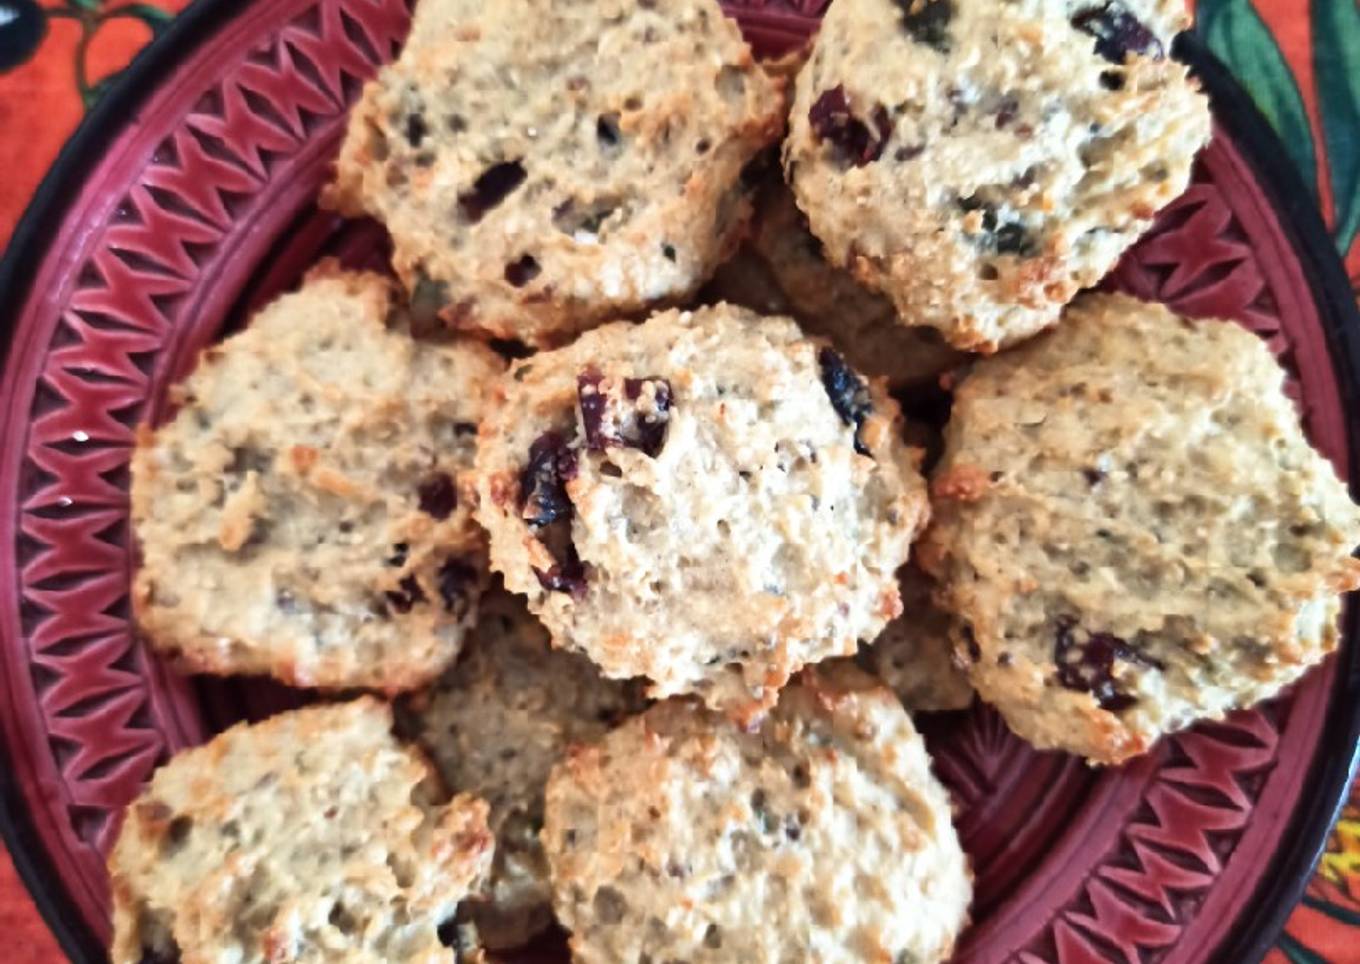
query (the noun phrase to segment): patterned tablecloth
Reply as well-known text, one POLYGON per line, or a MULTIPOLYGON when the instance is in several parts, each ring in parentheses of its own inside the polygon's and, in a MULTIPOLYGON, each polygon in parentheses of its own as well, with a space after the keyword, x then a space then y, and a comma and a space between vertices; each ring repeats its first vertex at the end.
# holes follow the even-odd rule
MULTIPOLYGON (((1353 288, 1360 290, 1360 24, 1358 0, 1201 0, 1196 5, 1196 29, 1233 71, 1271 122, 1311 191, 1342 253, 1353 288)), ((67 137, 120 69, 169 22, 187 0, 0 0, 0 237, 2 249, 24 207, 67 137)), ((1314 962, 1360 963, 1360 786, 1358 782, 1307 892, 1267 960, 1271 964, 1314 962)), ((0 848, 0 934, 6 948, 0 957, 14 964, 61 961, 62 955, 28 898, 7 856, 0 848)))

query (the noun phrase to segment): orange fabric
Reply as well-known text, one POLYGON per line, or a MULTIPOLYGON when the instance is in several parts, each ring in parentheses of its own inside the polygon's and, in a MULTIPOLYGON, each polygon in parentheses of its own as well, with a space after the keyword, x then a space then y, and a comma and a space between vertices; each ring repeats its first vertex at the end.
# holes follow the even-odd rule
MULTIPOLYGON (((100 13, 122 7, 123 3, 68 0, 43 0, 43 10, 75 14, 47 17, 47 32, 33 57, 7 72, 0 72, 0 172, 0 250, 5 246, 24 207, 64 143, 84 115, 85 107, 76 81, 81 71, 89 85, 95 85, 121 70, 152 37, 152 29, 145 21, 124 15, 99 21, 100 13)), ((171 14, 185 6, 189 0, 156 0, 154 6, 171 14)))

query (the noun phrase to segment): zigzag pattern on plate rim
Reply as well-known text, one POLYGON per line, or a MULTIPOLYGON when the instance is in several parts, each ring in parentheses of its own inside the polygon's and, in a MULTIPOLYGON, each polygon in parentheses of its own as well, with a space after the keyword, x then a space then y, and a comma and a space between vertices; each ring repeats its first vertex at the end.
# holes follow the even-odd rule
MULTIPOLYGON (((71 847, 92 894, 102 887, 102 851, 110 844, 114 813, 168 750, 162 720, 170 710, 155 703, 154 668, 132 640, 127 603, 126 461, 134 424, 148 412, 148 397, 188 361, 184 316, 196 306, 202 271, 232 229, 269 198, 269 186, 302 151, 335 138, 339 115, 383 48, 389 56, 399 43, 406 10, 368 0, 327 0, 303 7, 266 42, 245 53, 226 78, 208 84, 187 116, 154 151, 127 195, 102 225, 92 225, 71 298, 61 309, 33 396, 31 429, 22 467, 21 512, 13 555, 21 573, 21 634, 31 652, 30 679, 48 732, 48 770, 68 815, 71 847)), ((1284 739, 1273 719, 1287 719, 1287 702, 1166 741, 1151 770, 1147 804, 1133 810, 1112 851, 1026 946, 1026 960, 1160 959, 1202 907, 1200 900, 1240 838, 1284 739), (1161 831, 1173 809, 1198 844, 1179 850, 1161 831), (1214 752, 1233 762, 1225 768, 1212 762, 1214 752), (1111 942, 1111 926, 1128 937, 1111 942)), ((1247 230, 1215 188, 1216 147, 1197 172, 1197 183, 1115 274, 1120 286, 1146 296, 1162 296, 1189 311, 1208 300, 1267 337, 1295 376, 1299 369, 1287 316, 1258 270, 1247 230), (1188 277, 1182 269, 1187 249, 1204 258, 1188 277)), ((1005 791, 995 777, 1028 751, 978 709, 947 748, 940 768, 962 796, 970 793, 961 775, 970 742, 995 758, 972 760, 978 798, 1005 791)), ((748 1, 739 13, 752 13, 769 5, 748 1)), ((802 12, 821 3, 776 4, 802 12)))

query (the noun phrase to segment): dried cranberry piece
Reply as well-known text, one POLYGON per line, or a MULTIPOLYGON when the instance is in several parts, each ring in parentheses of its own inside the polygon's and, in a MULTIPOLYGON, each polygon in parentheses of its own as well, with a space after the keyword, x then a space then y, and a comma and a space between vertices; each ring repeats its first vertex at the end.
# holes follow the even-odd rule
POLYGON ((557 555, 558 561, 547 570, 533 569, 535 574, 543 588, 549 591, 566 592, 576 599, 582 598, 586 590, 587 582, 585 569, 573 545, 567 541, 564 550, 557 555))
POLYGON ((657 456, 664 444, 668 422, 663 416, 670 411, 672 400, 672 390, 668 380, 654 376, 640 378, 629 378, 624 381, 625 396, 632 402, 639 399, 647 385, 653 385, 655 413, 639 414, 633 432, 623 437, 623 444, 636 448, 653 458, 657 456))
POLYGON ((1074 636, 1075 620, 1067 619, 1058 624, 1054 653, 1058 681, 1064 687, 1075 691, 1092 693, 1101 708, 1111 712, 1121 712, 1137 703, 1135 696, 1119 691, 1113 672, 1115 661, 1119 660, 1157 669, 1164 669, 1164 664, 1131 647, 1125 640, 1108 633, 1092 633, 1082 642, 1078 642, 1074 636))
POLYGON ((439 472, 428 477, 419 484, 417 491, 420 510, 438 520, 447 519, 457 506, 457 493, 453 480, 447 473, 439 472))
POLYGON ((856 452, 865 455, 871 454, 860 439, 860 432, 864 421, 872 411, 872 402, 865 382, 847 365, 842 357, 831 348, 823 347, 818 354, 822 382, 833 407, 844 423, 855 428, 854 445, 856 452))
POLYGON ((475 223, 481 220, 485 214, 503 201, 525 181, 527 173, 519 160, 496 164, 483 172, 474 183, 471 191, 459 195, 458 202, 461 210, 469 222, 475 223))
POLYGON ((437 583, 440 596, 446 611, 461 619, 469 609, 468 590, 478 582, 478 572, 474 567, 455 559, 449 559, 442 564, 438 572, 437 583))
POLYGON ((903 27, 918 42, 943 52, 949 48, 949 38, 948 27, 953 18, 954 12, 952 0, 896 0, 897 5, 901 10, 903 27))
POLYGON ((653 385, 654 412, 638 413, 631 426, 618 426, 609 419, 609 394, 602 388, 603 374, 593 367, 578 374, 578 399, 588 451, 600 452, 611 446, 624 446, 638 449, 654 459, 664 445, 668 420, 664 417, 672 404, 672 391, 669 381, 658 376, 624 379, 623 388, 626 399, 636 403, 648 385, 653 385))
POLYGON ((831 141, 854 166, 864 166, 880 157, 892 133, 892 121, 882 104, 875 107, 872 116, 873 130, 853 113, 843 86, 838 85, 821 94, 809 110, 809 121, 818 139, 831 141))
POLYGON ((542 585, 549 590, 568 592, 578 598, 584 593, 586 582, 585 570, 571 540, 570 521, 575 510, 565 490, 565 483, 577 475, 579 468, 577 455, 558 431, 548 431, 539 436, 530 447, 529 460, 521 476, 521 514, 526 523, 536 529, 538 538, 556 562, 547 571, 534 570, 542 585))
POLYGON ((581 412, 587 449, 591 451, 602 451, 610 444, 618 443, 605 424, 608 406, 608 397, 600 387, 604 376, 598 369, 589 368, 578 375, 578 402, 581 412))
POLYGON ((1095 38, 1095 49, 1097 54, 1108 61, 1118 64, 1124 64, 1129 53, 1142 54, 1160 60, 1164 55, 1162 44, 1152 32, 1121 4, 1113 1, 1085 9, 1073 16, 1071 20, 1073 27, 1095 38))
POLYGON ((531 444, 528 463, 522 473, 520 493, 522 518, 531 526, 543 527, 561 518, 570 518, 572 506, 565 489, 565 483, 576 477, 578 469, 577 458, 559 432, 549 431, 542 434, 531 444))
POLYGON ((388 602, 398 613, 405 614, 410 612, 415 604, 426 600, 426 596, 414 575, 408 575, 399 582, 397 590, 390 590, 385 592, 385 596, 388 602))

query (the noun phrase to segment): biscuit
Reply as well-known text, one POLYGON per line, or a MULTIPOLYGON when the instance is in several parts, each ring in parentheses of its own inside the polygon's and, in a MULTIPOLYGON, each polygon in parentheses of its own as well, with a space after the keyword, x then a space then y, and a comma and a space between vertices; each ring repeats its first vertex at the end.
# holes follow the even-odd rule
POLYGON ((497 589, 483 597, 479 618, 456 665, 418 703, 416 732, 451 790, 476 794, 490 803, 489 824, 497 839, 495 859, 482 897, 465 905, 483 945, 495 949, 521 945, 553 920, 546 863, 538 837, 542 825, 544 788, 551 768, 573 744, 591 742, 604 735, 613 724, 646 706, 639 687, 629 682, 606 680, 584 656, 550 649, 548 633, 527 610, 521 598, 497 589))
POLYGON ((940 375, 964 362, 968 355, 950 347, 935 328, 902 324, 890 299, 858 283, 850 272, 827 262, 822 244, 811 232, 789 189, 782 184, 766 186, 757 196, 751 247, 764 261, 805 332, 829 338, 852 366, 868 375, 885 377, 893 389, 908 389, 936 381, 940 375))
POLYGON ((558 917, 571 933, 572 959, 583 962, 650 961, 729 962, 939 962, 949 957, 971 901, 971 876, 951 819, 949 794, 933 775, 923 742, 895 696, 845 660, 809 669, 787 687, 759 729, 746 730, 686 700, 667 700, 613 731, 598 744, 575 752, 556 768, 548 785, 544 835, 558 917))
POLYGON ((369 213, 384 221, 394 238, 394 261, 418 311, 456 328, 541 346, 563 343, 580 329, 692 293, 734 247, 751 208, 741 174, 748 161, 782 134, 785 109, 783 81, 766 75, 716 0, 678 0, 662 5, 642 0, 498 0, 421 0, 401 58, 367 86, 351 117, 328 202, 351 214, 369 213))
POLYGON ((1159 736, 1272 696, 1335 648, 1338 595, 1360 585, 1360 563, 1350 555, 1360 540, 1360 513, 1328 462, 1309 447, 1284 386, 1284 373, 1260 338, 1233 323, 1182 319, 1163 307, 1116 295, 1088 295, 1073 303, 1060 326, 1032 342, 978 364, 957 389, 943 457, 931 479, 936 517, 920 548, 921 563, 940 581, 941 600, 958 619, 955 644, 981 697, 997 707, 1017 733, 1040 748, 1063 748, 1098 763, 1116 763, 1147 750, 1159 736))
POLYGON ((905 613, 889 623, 874 642, 860 651, 860 663, 894 691, 910 712, 932 712, 965 709, 972 703, 973 689, 967 674, 954 654, 950 629, 950 617, 932 601, 932 582, 916 565, 907 565, 900 573, 900 589, 905 613))
POLYGON ((794 322, 721 305, 689 312, 663 312, 641 325, 615 324, 587 333, 571 346, 514 363, 479 437, 475 473, 479 496, 478 518, 489 532, 492 565, 548 627, 557 646, 585 653, 611 678, 647 677, 654 697, 697 692, 712 706, 750 717, 773 704, 778 690, 801 665, 853 652, 859 639, 871 639, 901 610, 895 576, 928 512, 914 452, 898 436, 898 408, 881 387, 856 375, 831 348, 803 338, 794 322))
POLYGON ((331 962, 455 962, 451 922, 460 903, 490 866, 493 846, 485 802, 468 795, 437 803, 437 782, 426 760, 393 740, 389 707, 367 696, 353 702, 291 711, 258 724, 234 726, 203 746, 181 752, 156 771, 148 787, 130 806, 109 860, 113 899, 112 964, 144 964, 148 961, 331 962))
POLYGON ((484 538, 474 521, 458 475, 469 468, 486 393, 504 364, 482 344, 426 344, 384 327, 392 293, 378 275, 340 272, 328 266, 258 313, 246 330, 204 351, 194 372, 173 393, 180 409, 155 431, 142 427, 132 461, 131 512, 143 559, 133 586, 137 619, 155 647, 196 672, 268 673, 294 685, 395 691, 423 684, 451 663, 472 620, 486 575, 484 538))
POLYGON ((807 66, 799 73, 784 156, 787 177, 829 259, 892 300, 902 323, 935 327, 957 348, 988 353, 1049 327, 1078 290, 1096 283, 1151 224, 1156 212, 1186 189, 1193 159, 1210 135, 1209 106, 1183 65, 1169 58, 1173 35, 1189 23, 1183 2, 1173 0, 837 0, 826 14, 807 66))

